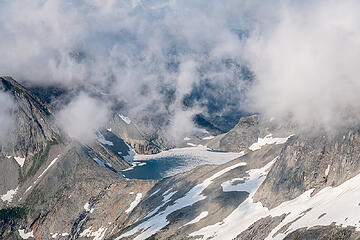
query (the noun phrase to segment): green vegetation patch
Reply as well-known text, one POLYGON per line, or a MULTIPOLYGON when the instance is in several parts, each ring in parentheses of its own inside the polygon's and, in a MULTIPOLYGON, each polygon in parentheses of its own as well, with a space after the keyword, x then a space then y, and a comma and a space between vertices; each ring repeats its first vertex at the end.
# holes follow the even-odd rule
POLYGON ((26 214, 26 209, 21 207, 14 207, 12 208, 1 209, 0 212, 0 221, 7 221, 12 220, 19 219, 23 218, 26 214))
POLYGON ((59 187, 57 191, 55 193, 53 197, 56 199, 57 199, 62 195, 64 191, 67 191, 71 189, 69 185, 65 184, 64 186, 59 187))
POLYGON ((38 206, 46 203, 45 195, 44 194, 39 188, 34 188, 36 189, 33 189, 29 196, 26 199, 26 205, 29 209, 33 210, 38 206))
POLYGON ((52 146, 58 144, 58 143, 55 139, 51 141, 48 141, 46 146, 45 149, 40 150, 33 158, 33 162, 31 167, 28 172, 25 178, 26 180, 26 178, 34 176, 46 160, 48 157, 50 149, 52 146))

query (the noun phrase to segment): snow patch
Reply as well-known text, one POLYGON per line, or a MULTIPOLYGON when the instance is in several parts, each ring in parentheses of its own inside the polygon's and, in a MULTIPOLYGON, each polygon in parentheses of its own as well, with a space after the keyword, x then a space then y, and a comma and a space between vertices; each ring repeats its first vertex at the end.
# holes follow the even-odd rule
MULTIPOLYGON (((136 153, 129 144, 124 141, 124 142, 127 146, 129 150, 128 151, 128 155, 124 156, 123 155, 124 160, 130 164, 132 164, 133 160, 134 162, 134 158, 136 154, 136 153)), ((117 154, 122 155, 122 153, 120 152, 117 154)))
POLYGON ((216 137, 214 136, 208 136, 206 137, 201 138, 204 140, 210 140, 216 137))
POLYGON ((34 182, 35 185, 39 179, 49 170, 51 166, 55 164, 58 159, 58 157, 56 157, 49 165, 38 177, 34 182))
MULTIPOLYGON (((260 182, 264 181, 266 177, 268 168, 270 168, 269 164, 264 167, 259 169, 252 169, 247 171, 247 174, 249 174, 249 177, 241 178, 236 178, 229 181, 223 182, 225 183, 221 184, 222 187, 224 192, 235 191, 244 191, 250 193, 255 190, 258 186, 260 182)), ((272 166, 272 161, 271 164, 272 166)))
POLYGON ((201 212, 199 216, 196 217, 196 218, 189 222, 184 225, 184 226, 193 224, 198 222, 202 219, 206 217, 207 217, 208 213, 208 211, 203 211, 205 212, 201 212))
POLYGON ((90 204, 88 203, 87 202, 84 206, 84 210, 85 208, 86 212, 90 212, 91 214, 94 210, 94 208, 90 208, 90 204))
POLYGON ((185 136, 184 141, 188 141, 192 139, 188 137, 186 137, 185 136))
POLYGON ((239 185, 245 182, 245 178, 234 178, 234 179, 227 181, 221 184, 221 186, 223 190, 223 192, 238 191, 239 191, 238 188, 239 185))
POLYGON ((260 202, 254 203, 252 198, 261 184, 265 179, 266 175, 271 167, 275 162, 279 158, 277 157, 263 167, 259 169, 253 169, 246 172, 250 175, 247 179, 249 179, 245 183, 237 185, 236 191, 244 191, 249 192, 248 198, 243 202, 227 217, 220 222, 203 228, 197 231, 190 234, 190 236, 204 236, 200 239, 224 240, 233 239, 240 233, 247 229, 252 224, 261 218, 268 216, 268 209, 263 207, 260 202))
POLYGON ((331 166, 330 163, 325 171, 325 176, 328 176, 330 169, 331 166))
POLYGON ((100 160, 97 158, 93 158, 93 159, 99 166, 104 167, 105 167, 105 163, 100 160))
POLYGON ((188 146, 196 147, 198 145, 191 143, 187 143, 188 146))
POLYGON ((164 193, 163 196, 164 197, 163 202, 168 202, 166 201, 170 200, 171 197, 176 193, 178 192, 176 191, 171 191, 173 192, 168 191, 164 193))
POLYGON ((171 188, 167 190, 162 194, 164 196, 168 194, 170 191, 171 193, 172 188, 171 188))
POLYGON ((11 203, 15 194, 16 194, 19 188, 18 186, 16 189, 12 189, 8 191, 6 191, 8 192, 0 196, 1 200, 4 202, 6 202, 11 203))
POLYGON ((62 237, 69 236, 69 233, 65 233, 67 232, 63 233, 50 233, 52 238, 55 239, 59 237, 62 237))
POLYGON ((28 192, 32 187, 33 186, 29 186, 25 191, 24 194, 28 192))
POLYGON ((146 162, 132 162, 132 166, 126 169, 122 170, 123 171, 127 171, 135 169, 133 168, 135 167, 142 166, 146 165, 146 162))
POLYGON ((118 114, 119 116, 125 123, 129 125, 130 123, 131 125, 131 119, 130 118, 120 114, 118 114))
POLYGON ((19 229, 18 231, 21 238, 23 239, 34 238, 33 231, 31 231, 27 233, 25 233, 25 229, 19 229))
POLYGON ((91 238, 89 237, 94 237, 93 240, 100 240, 104 239, 107 228, 101 227, 96 231, 94 231, 93 232, 92 227, 90 227, 86 229, 81 233, 80 232, 80 237, 86 237, 91 238))
POLYGON ((19 157, 14 157, 14 158, 16 161, 20 166, 21 167, 23 167, 25 160, 25 158, 19 157))
POLYGON ((99 132, 96 133, 98 134, 96 134, 98 142, 99 142, 105 145, 113 146, 114 144, 110 141, 106 140, 104 136, 99 132))
POLYGON ((21 167, 25 166, 24 165, 24 163, 26 159, 21 157, 5 156, 9 159, 13 157, 15 160, 20 166, 21 167))
POLYGON ((151 217, 152 216, 156 213, 164 206, 168 203, 172 196, 178 192, 176 191, 170 192, 168 191, 172 189, 169 189, 169 190, 163 193, 163 197, 162 204, 160 205, 156 208, 147 214, 145 218, 151 217))
POLYGON ((258 138, 258 140, 257 142, 252 144, 249 148, 250 150, 255 151, 261 149, 261 147, 266 145, 269 144, 284 144, 292 135, 289 136, 284 138, 274 138, 273 139, 272 134, 268 134, 263 138, 258 138))
POLYGON ((147 197, 148 198, 149 198, 158 193, 161 189, 160 187, 159 189, 158 189, 152 193, 152 194, 147 197))
POLYGON ((133 211, 133 210, 140 202, 142 198, 142 193, 137 193, 137 194, 134 201, 130 204, 129 208, 124 212, 127 214, 128 214, 133 211))
POLYGON ((169 224, 167 216, 173 212, 183 208, 187 206, 190 206, 197 202, 202 200, 206 198, 202 193, 215 179, 221 176, 231 170, 241 166, 245 166, 246 164, 245 162, 241 162, 221 170, 214 174, 210 177, 204 180, 202 183, 195 186, 190 190, 181 198, 177 199, 172 205, 168 206, 165 210, 158 213, 144 222, 136 226, 131 230, 119 236, 116 240, 118 240, 122 238, 131 236, 137 232, 142 231, 139 235, 134 238, 135 240, 144 239, 149 237, 159 231, 164 227, 169 224))

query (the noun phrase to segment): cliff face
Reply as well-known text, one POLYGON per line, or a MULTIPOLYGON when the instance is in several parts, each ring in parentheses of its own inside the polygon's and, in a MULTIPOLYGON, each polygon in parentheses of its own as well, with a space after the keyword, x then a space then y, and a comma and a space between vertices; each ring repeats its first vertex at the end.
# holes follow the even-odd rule
POLYGON ((22 157, 32 156, 41 149, 45 147, 47 142, 52 140, 58 137, 58 130, 52 123, 52 119, 51 114, 45 104, 41 103, 39 99, 21 85, 9 77, 0 77, 0 91, 9 93, 13 98, 16 105, 14 113, 15 117, 15 125, 12 131, 9 135, 9 138, 6 145, 3 145, 1 150, 4 154, 22 157))
POLYGON ((132 196, 128 193, 138 188, 145 191, 152 187, 153 182, 129 181, 124 179, 119 171, 131 165, 124 159, 131 150, 123 140, 105 130, 99 130, 97 140, 88 146, 68 138, 54 123, 53 116, 46 104, 42 103, 34 94, 9 77, 1 77, 0 82, 0 90, 10 94, 15 104, 13 114, 15 121, 7 142, 1 146, 0 163, 0 236, 4 239, 20 239, 21 235, 29 232, 29 236, 33 235, 37 239, 50 239, 57 233, 59 238, 78 238, 79 234, 91 219, 89 215, 95 216, 99 215, 104 220, 108 214, 115 214, 122 222, 127 216, 124 209, 132 200, 132 196), (113 205, 106 204, 102 201, 108 201, 105 195, 117 195, 111 197, 113 205), (98 213, 93 209, 96 204, 105 204, 98 213), (113 211, 115 205, 120 205, 117 213, 113 211), (107 213, 106 208, 112 213, 107 213))
POLYGON ((311 136, 301 135, 292 137, 285 145, 281 153, 279 160, 275 163, 264 182, 255 195, 255 199, 262 202, 266 206, 272 208, 284 201, 292 199, 309 189, 315 189, 314 193, 328 186, 334 187, 339 185, 360 173, 360 134, 358 130, 355 129, 333 135, 321 135, 311 136))
MULTIPOLYGON (((39 158, 39 154, 49 148, 50 145, 60 141, 59 132, 52 124, 52 117, 46 106, 42 103, 26 89, 14 80, 8 77, 2 77, 0 80, 0 90, 9 94, 12 98, 15 104, 13 115, 14 122, 6 142, 1 146, 0 165, 1 172, 0 183, 0 190, 1 194, 5 193, 10 189, 15 189, 29 176, 35 174, 42 164, 39 158)), ((0 205, 4 205, 3 201, 0 205)))
POLYGON ((128 143, 138 154, 153 154, 158 153, 162 150, 170 149, 174 146, 168 138, 159 130, 154 130, 154 127, 149 126, 147 132, 145 126, 141 127, 137 125, 138 124, 127 117, 120 114, 114 114, 107 125, 107 129, 111 130, 111 132, 128 143))

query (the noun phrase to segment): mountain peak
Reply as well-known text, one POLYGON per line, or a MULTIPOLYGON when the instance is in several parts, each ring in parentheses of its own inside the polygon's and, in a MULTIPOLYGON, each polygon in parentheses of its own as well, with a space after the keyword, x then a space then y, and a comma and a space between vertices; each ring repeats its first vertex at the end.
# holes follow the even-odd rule
POLYGON ((10 94, 15 97, 15 99, 17 102, 22 99, 27 99, 27 102, 31 103, 33 105, 41 111, 47 116, 51 115, 50 111, 49 111, 47 106, 43 103, 42 103, 40 99, 29 91, 26 88, 11 77, 9 76, 1 76, 0 79, 0 90, 4 92, 8 92, 10 94))

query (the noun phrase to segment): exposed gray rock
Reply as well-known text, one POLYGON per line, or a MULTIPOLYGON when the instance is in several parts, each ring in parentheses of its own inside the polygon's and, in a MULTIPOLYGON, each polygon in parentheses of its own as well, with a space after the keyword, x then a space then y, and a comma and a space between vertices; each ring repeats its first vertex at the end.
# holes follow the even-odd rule
MULTIPOLYGON (((10 77, 0 77, 0 90, 9 93, 12 97, 16 105, 13 113, 15 122, 7 140, 1 147, 0 164, 1 169, 0 186, 0 195, 5 194, 9 189, 14 189, 24 181, 27 176, 32 175, 38 170, 42 163, 43 159, 39 158, 41 152, 46 151, 47 147, 55 142, 62 141, 59 135, 59 131, 52 123, 51 113, 47 109, 46 105, 42 104, 38 98, 34 96, 25 88, 10 77), (24 162, 23 168, 16 162, 15 158, 22 158, 24 162)), ((0 207, 6 204, 0 200, 0 207)))
POLYGON ((256 201, 260 201, 266 206, 272 208, 279 205, 281 202, 295 198, 307 190, 315 188, 314 194, 326 186, 337 186, 349 179, 360 173, 360 134, 358 130, 351 130, 344 133, 339 133, 335 135, 306 135, 294 136, 290 138, 284 146, 279 159, 274 165, 262 185, 261 185, 254 198, 256 201))
POLYGON ((236 126, 228 132, 217 136, 213 139, 208 142, 207 146, 215 150, 240 152, 248 149, 253 143, 257 142, 259 137, 264 138, 266 135, 271 134, 275 137, 286 137, 294 133, 293 126, 286 124, 287 125, 280 124, 274 120, 263 119, 260 115, 253 115, 252 116, 246 117, 241 118, 236 126))
POLYGON ((274 228, 285 218, 285 214, 281 216, 279 216, 274 218, 269 216, 265 218, 263 218, 257 221, 235 238, 235 240, 262 240, 266 238, 269 234, 273 228, 274 228))
POLYGON ((108 123, 107 128, 114 134, 128 143, 137 153, 142 154, 153 154, 158 153, 162 150, 170 149, 174 146, 168 138, 160 131, 150 127, 146 131, 146 127, 139 127, 135 121, 131 121, 127 122, 123 120, 119 114, 114 114, 112 118, 108 123))
POLYGON ((316 239, 321 240, 356 240, 360 239, 360 232, 357 232, 354 227, 341 227, 333 225, 329 225, 331 226, 322 226, 314 227, 307 229, 299 229, 287 235, 284 239, 285 240, 299 240, 297 239, 306 240, 312 240, 316 239))
POLYGON ((16 104, 16 108, 14 113, 16 121, 13 129, 6 144, 2 146, 1 150, 4 155, 13 155, 21 157, 25 157, 32 156, 41 149, 45 147, 47 142, 52 140, 58 137, 58 131, 52 123, 51 113, 50 113, 45 104, 41 103, 39 99, 21 85, 9 77, 0 77, 0 91, 7 92, 13 96, 16 104))

